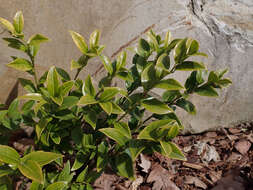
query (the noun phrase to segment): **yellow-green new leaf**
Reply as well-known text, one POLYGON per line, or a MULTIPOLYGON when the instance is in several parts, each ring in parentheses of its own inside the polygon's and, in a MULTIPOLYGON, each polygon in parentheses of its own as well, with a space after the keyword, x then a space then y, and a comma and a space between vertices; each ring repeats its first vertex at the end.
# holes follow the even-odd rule
POLYGON ((110 75, 113 73, 113 69, 112 64, 110 60, 107 56, 103 55, 101 55, 99 56, 105 68, 110 75))
POLYGON ((77 104, 83 106, 91 104, 95 104, 99 102, 92 96, 88 94, 86 94, 86 95, 81 97, 81 98, 77 104))
POLYGON ((157 88, 159 88, 167 90, 183 90, 184 88, 179 82, 173 79, 164 79, 166 80, 162 80, 157 83, 154 87, 157 88))
POLYGON ((74 84, 74 82, 72 81, 68 81, 64 83, 63 83, 61 87, 60 88, 60 92, 61 96, 66 96, 72 88, 74 84))
POLYGON ((24 25, 24 20, 23 15, 21 11, 18 11, 15 15, 13 21, 13 23, 15 30, 18 34, 22 33, 22 32, 24 25))
POLYGON ((42 169, 39 164, 35 161, 31 160, 26 160, 25 162, 21 162, 18 164, 18 168, 22 174, 28 178, 33 180, 42 184, 44 179, 43 176, 42 169))
POLYGON ((112 113, 112 103, 110 102, 100 102, 99 104, 104 111, 109 115, 112 113))
POLYGON ((87 94, 86 93, 92 96, 95 96, 96 92, 94 87, 92 83, 92 80, 89 74, 88 76, 85 80, 85 82, 83 86, 83 95, 87 94))
POLYGON ((61 182, 56 182, 52 184, 51 184, 45 189, 48 190, 62 190, 67 186, 67 182, 63 181, 59 181, 61 182))
POLYGON ((141 106, 148 110, 149 111, 153 113, 160 114, 165 114, 173 112, 173 111, 169 106, 162 102, 154 98, 148 98, 150 99, 146 99, 141 102, 141 106))
POLYGON ((116 104, 117 103, 111 102, 112 104, 112 109, 111 113, 116 114, 124 114, 125 113, 121 108, 121 107, 116 104))
POLYGON ((76 60, 72 60, 71 63, 71 70, 78 69, 82 67, 83 65, 79 62, 74 61, 76 60))
POLYGON ((79 33, 72 31, 70 31, 70 33, 74 42, 79 49, 83 54, 86 54, 88 51, 88 47, 83 36, 82 37, 79 33))
POLYGON ((37 162, 41 167, 54 161, 59 158, 62 158, 63 156, 63 155, 51 152, 37 151, 36 152, 32 152, 28 154, 21 159, 21 161, 25 162, 27 160, 32 160, 37 162))
POLYGON ((119 129, 117 130, 122 131, 120 132, 128 138, 131 139, 132 138, 130 129, 127 123, 121 122, 115 122, 114 124, 114 128, 119 129))
POLYGON ((116 94, 120 93, 120 92, 123 90, 117 87, 105 87, 104 90, 99 97, 99 99, 101 102, 105 102, 109 101, 116 96, 116 94))
POLYGON ((187 160, 183 153, 181 151, 175 144, 171 142, 166 142, 170 145, 171 149, 171 153, 169 154, 169 158, 175 159, 178 160, 186 161, 187 160))
POLYGON ((32 36, 31 36, 28 41, 28 44, 32 44, 32 45, 36 44, 39 45, 41 43, 49 41, 49 39, 41 34, 36 34, 32 36))
POLYGON ((4 163, 16 165, 17 164, 20 162, 20 157, 17 151, 14 149, 8 146, 4 145, 0 145, 0 161, 4 162, 4 163))
POLYGON ((47 89, 50 95, 50 96, 55 97, 57 97, 59 94, 59 85, 58 74, 54 66, 52 66, 49 70, 47 76, 47 89))
POLYGON ((7 64, 7 66, 13 68, 17 70, 24 71, 29 71, 33 69, 33 67, 30 61, 27 60, 22 58, 18 58, 13 61, 7 64))
POLYGON ((12 24, 12 23, 5 19, 0 17, 0 23, 9 31, 13 34, 15 30, 13 25, 12 24))
POLYGON ((160 143, 164 151, 168 157, 170 157, 168 156, 172 153, 172 149, 169 143, 164 141, 160 141, 160 143))
POLYGON ((44 101, 44 99, 43 99, 41 94, 37 93, 28 93, 28 94, 18 97, 18 99, 30 100, 39 101, 44 101))
POLYGON ((92 49, 98 46, 99 43, 100 33, 98 30, 95 30, 90 36, 89 42, 90 44, 90 48, 92 49))
POLYGON ((125 51, 124 51, 120 53, 117 59, 116 68, 116 70, 118 70, 123 67, 125 67, 126 63, 126 55, 127 55, 125 51))

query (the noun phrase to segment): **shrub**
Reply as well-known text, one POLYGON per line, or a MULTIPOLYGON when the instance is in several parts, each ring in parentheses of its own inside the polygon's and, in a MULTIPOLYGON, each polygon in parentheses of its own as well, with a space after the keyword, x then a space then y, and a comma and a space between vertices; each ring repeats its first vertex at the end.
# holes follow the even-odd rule
POLYGON ((41 44, 49 40, 41 34, 35 34, 26 41, 23 32, 24 20, 21 12, 17 12, 12 23, 0 17, 0 22, 8 31, 10 35, 4 38, 9 47, 16 49, 26 54, 27 58, 12 56, 13 61, 7 64, 7 66, 30 74, 35 80, 19 78, 19 82, 23 86, 27 93, 14 100, 8 108, 0 111, 0 130, 2 137, 23 126, 34 127, 33 138, 36 144, 35 151, 30 148, 21 157, 17 151, 2 142, 8 142, 8 139, 2 140, 0 147, 0 174, 2 186, 7 188, 11 186, 10 179, 15 179, 22 175, 32 180, 31 190, 48 189, 92 189, 90 184, 105 171, 112 171, 123 177, 134 179, 134 162, 140 153, 149 154, 156 152, 173 159, 187 160, 172 139, 177 136, 183 127, 175 112, 176 108, 182 108, 190 114, 196 114, 195 106, 188 99, 191 94, 213 97, 219 96, 216 89, 220 89, 230 84, 230 80, 223 77, 227 70, 215 71, 208 72, 204 63, 190 60, 197 55, 207 57, 206 53, 199 52, 199 43, 195 40, 189 38, 179 39, 172 39, 169 31, 163 39, 151 30, 147 33, 147 40, 140 39, 137 47, 133 49, 134 53, 130 69, 126 68, 128 54, 124 51, 118 55, 117 59, 112 61, 102 53, 105 46, 99 44, 100 33, 96 30, 90 35, 89 46, 86 41, 79 33, 70 30, 70 35, 81 53, 80 59, 71 61, 71 70, 77 70, 73 80, 64 69, 53 66, 40 77, 36 74, 35 59, 41 44), (89 74, 84 80, 79 79, 79 74, 83 69, 94 57, 99 57, 107 72, 106 76, 99 81, 98 86, 94 86, 93 81, 89 74), (183 85, 170 76, 173 72, 187 71, 191 72, 183 85), (111 85, 115 77, 125 81, 125 89, 111 85), (160 99, 152 96, 150 91, 157 88, 164 89, 160 99), (20 100, 25 100, 24 104, 20 106, 20 100), (144 117, 144 113, 149 113, 149 117, 144 117))

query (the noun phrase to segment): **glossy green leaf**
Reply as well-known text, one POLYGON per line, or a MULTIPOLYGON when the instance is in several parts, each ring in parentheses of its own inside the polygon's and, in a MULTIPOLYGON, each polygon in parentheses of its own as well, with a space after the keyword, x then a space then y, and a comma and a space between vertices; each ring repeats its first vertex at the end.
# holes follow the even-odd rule
POLYGON ((167 137, 171 139, 175 138, 178 134, 180 129, 179 125, 172 125, 169 130, 167 137))
POLYGON ((122 72, 118 72, 116 75, 117 77, 126 81, 133 82, 134 81, 132 76, 129 72, 121 71, 122 72))
POLYGON ((56 70, 58 74, 62 80, 64 82, 72 80, 71 79, 70 75, 63 69, 62 68, 56 67, 56 70))
POLYGON ((105 68, 110 75, 113 73, 113 69, 112 64, 110 60, 107 56, 103 55, 101 55, 99 56, 105 68))
POLYGON ((222 79, 218 81, 218 84, 224 87, 228 86, 228 85, 232 84, 232 81, 230 79, 226 78, 224 79, 222 79))
POLYGON ((138 139, 131 139, 129 142, 129 149, 131 156, 131 157, 134 162, 139 155, 145 148, 145 147, 142 141, 138 139))
POLYGON ((161 146, 163 149, 166 155, 169 156, 172 152, 172 148, 169 143, 164 141, 160 141, 161 146))
POLYGON ((8 146, 4 145, 0 145, 0 161, 1 161, 8 164, 18 164, 20 161, 20 157, 16 150, 8 146))
POLYGON ((88 164, 83 171, 79 174, 76 180, 76 182, 81 182, 85 181, 85 179, 88 173, 88 164))
POLYGON ((173 100, 181 95, 180 91, 176 90, 167 90, 169 91, 165 91, 162 96, 163 100, 167 102, 172 102, 173 100))
POLYGON ((76 154, 74 163, 71 169, 71 171, 74 171, 80 168, 84 165, 87 160, 86 161, 86 157, 81 151, 76 154))
POLYGON ((95 104, 99 102, 94 98, 95 97, 88 95, 90 94, 86 94, 86 95, 81 97, 81 98, 77 104, 83 106, 91 104, 95 104))
POLYGON ((98 145, 97 161, 96 168, 97 166, 97 172, 99 172, 106 167, 106 165, 108 161, 108 146, 104 143, 106 142, 102 142, 102 143, 98 145))
POLYGON ((71 177, 70 172, 70 163, 68 160, 64 167, 62 171, 61 172, 58 177, 58 181, 64 181, 69 182, 69 178, 71 177))
POLYGON ((72 31, 70 31, 70 33, 74 42, 79 49, 83 54, 86 54, 88 51, 88 47, 83 36, 82 37, 79 33, 72 31))
POLYGON ((170 158, 178 160, 186 161, 187 160, 183 153, 181 151, 175 144, 171 142, 167 142, 170 146, 172 151, 171 152, 169 155, 169 159, 170 158))
POLYGON ((32 160, 26 160, 25 162, 21 162, 18 164, 18 168, 22 174, 28 178, 33 180, 42 184, 44 179, 43 176, 42 170, 40 166, 36 161, 32 160))
POLYGON ((18 110, 19 106, 19 101, 20 100, 16 99, 12 101, 8 109, 8 116, 13 119, 16 119, 20 117, 19 108, 18 110))
POLYGON ((60 135, 56 132, 50 132, 50 137, 54 143, 59 145, 61 141, 61 139, 60 135))
POLYGON ((94 111, 90 110, 85 114, 84 114, 83 118, 85 121, 86 122, 91 125, 94 130, 96 129, 97 117, 97 113, 94 111))
POLYGON ((99 104, 104 111, 109 115, 112 113, 112 103, 110 102, 100 102, 99 104))
POLYGON ((28 93, 28 94, 18 97, 18 99, 30 100, 39 101, 44 101, 44 99, 43 99, 41 94, 37 93, 28 93))
POLYGON ((41 34, 37 34, 33 35, 33 36, 29 38, 28 43, 31 44, 38 44, 43 43, 48 41, 49 39, 41 34))
POLYGON ((114 140, 120 145, 125 145, 129 139, 130 138, 128 138, 123 134, 122 133, 119 129, 113 128, 105 128, 98 130, 100 131, 110 138, 114 140))
POLYGON ((189 101, 183 98, 182 98, 178 100, 177 99, 176 105, 180 107, 189 113, 195 115, 196 113, 196 109, 194 105, 189 101))
POLYGON ((144 39, 140 39, 138 44, 137 51, 136 49, 137 54, 143 57, 147 57, 149 55, 150 49, 149 43, 144 39))
POLYGON ((139 133, 138 138, 139 139, 145 139, 155 141, 159 140, 156 138, 158 138, 157 129, 158 129, 164 126, 171 126, 171 124, 175 121, 172 119, 164 119, 166 120, 161 120, 155 121, 151 123, 147 126, 139 133))
POLYGON ((51 118, 41 118, 41 119, 35 127, 35 131, 38 139, 40 139, 41 135, 46 127, 47 127, 48 123, 53 119, 51 118))
POLYGON ((155 76, 156 70, 155 72, 154 66, 153 64, 149 64, 143 71, 141 74, 141 82, 144 83, 151 81, 154 81, 155 80, 155 76))
POLYGON ((63 97, 61 95, 57 95, 59 96, 51 97, 51 98, 54 102, 60 106, 62 105, 63 101, 63 97))
POLYGON ((170 57, 165 53, 161 55, 160 55, 156 63, 156 67, 163 70, 169 71, 170 65, 170 57))
POLYGON ((90 48, 92 49, 98 46, 99 43, 100 33, 98 30, 95 30, 95 31, 91 33, 89 40, 90 48))
POLYGON ((120 109, 122 108, 116 104, 117 103, 111 102, 112 104, 112 109, 111 113, 116 114, 124 114, 125 113, 124 110, 120 109))
POLYGON ((49 185, 46 189, 47 190, 62 190, 67 186, 67 182, 63 181, 58 181, 60 182, 56 182, 54 183, 49 185))
POLYGON ((30 190, 43 190, 43 185, 35 181, 33 181, 30 187, 30 190))
POLYGON ((166 47, 166 49, 171 41, 172 35, 171 37, 171 33, 172 32, 168 31, 165 36, 164 43, 164 47, 166 47))
POLYGON ((6 29, 12 33, 14 33, 15 30, 13 25, 11 24, 13 23, 11 23, 7 20, 3 18, 0 17, 0 22, 6 29))
POLYGON ((162 80, 157 83, 154 87, 155 88, 159 88, 167 90, 183 90, 184 88, 179 82, 173 79, 164 79, 166 80, 162 80))
POLYGON ((219 77, 217 72, 211 71, 209 74, 208 78, 208 82, 214 82, 215 83, 219 81, 219 77))
POLYGON ((31 63, 32 62, 30 62, 27 60, 22 58, 18 58, 13 61, 7 64, 7 66, 13 68, 17 70, 24 71, 29 71, 33 69, 33 67, 31 63))
POLYGON ((206 68, 204 64, 200 62, 188 61, 186 61, 176 66, 176 70, 185 71, 190 71, 201 70, 205 70, 206 68))
POLYGON ((8 42, 8 46, 12 48, 20 50, 25 52, 27 48, 25 44, 19 40, 14 38, 3 38, 4 41, 8 42))
POLYGON ((146 99, 141 102, 141 106, 142 106, 149 111, 153 113, 162 114, 166 114, 174 111, 169 107, 169 106, 162 102, 154 98, 149 98, 147 99, 146 99))
POLYGON ((195 40, 191 40, 190 47, 189 45, 188 52, 186 52, 190 55, 192 55, 198 52, 199 48, 199 43, 195 40))
POLYGON ((24 156, 21 160, 21 161, 26 162, 26 160, 32 160, 37 162, 41 167, 50 163, 54 161, 59 158, 62 158, 63 156, 63 155, 51 152, 37 151, 36 152, 32 152, 24 156))
POLYGON ((148 39, 149 45, 150 43, 152 47, 153 46, 156 51, 159 51, 159 46, 157 38, 159 36, 157 36, 152 32, 154 31, 150 31, 147 33, 148 39))
POLYGON ((13 25, 15 29, 16 32, 18 33, 22 33, 22 32, 24 25, 24 20, 23 15, 21 11, 18 11, 15 15, 13 21, 13 25))
POLYGON ((116 168, 117 168, 120 175, 124 177, 128 178, 132 180, 134 180, 134 174, 133 163, 131 158, 127 153, 123 153, 119 155, 116 158, 116 168))
POLYGON ((18 78, 18 79, 20 83, 26 91, 30 92, 31 93, 37 92, 36 91, 36 89, 32 81, 30 80, 29 80, 22 78, 18 78))
POLYGON ((125 67, 126 63, 126 57, 127 55, 125 51, 122 51, 119 55, 117 59, 116 66, 116 70, 118 70, 123 67, 125 67))
POLYGON ((95 88, 94 87, 92 83, 92 80, 89 74, 88 76, 85 80, 85 82, 83 86, 83 95, 87 94, 86 93, 92 96, 95 96, 96 94, 95 88))
POLYGON ((75 96, 67 96, 63 98, 63 102, 60 108, 59 108, 60 110, 70 108, 76 105, 79 100, 79 98, 75 96))
POLYGON ((177 63, 181 63, 185 58, 186 53, 187 49, 186 48, 186 44, 187 38, 181 40, 176 44, 174 54, 174 58, 177 63))
POLYGON ((60 86, 59 92, 60 90, 60 95, 63 97, 67 95, 70 91, 72 88, 74 84, 74 82, 72 81, 68 81, 64 83, 63 82, 62 86, 60 86))
POLYGON ((59 81, 57 72, 54 66, 52 66, 49 70, 47 76, 47 89, 50 95, 50 96, 55 97, 57 97, 59 94, 59 81))
POLYGON ((121 89, 117 87, 105 87, 104 90, 99 97, 100 102, 106 102, 111 100, 111 99, 115 97, 115 95, 119 93, 121 89))
POLYGON ((194 91, 199 95, 204 96, 214 97, 217 97, 218 95, 217 91, 212 87, 210 86, 203 86, 198 88, 194 91))
POLYGON ((114 124, 114 128, 117 129, 124 135, 128 138, 131 139, 132 138, 130 129, 127 123, 121 122, 115 122, 114 124))

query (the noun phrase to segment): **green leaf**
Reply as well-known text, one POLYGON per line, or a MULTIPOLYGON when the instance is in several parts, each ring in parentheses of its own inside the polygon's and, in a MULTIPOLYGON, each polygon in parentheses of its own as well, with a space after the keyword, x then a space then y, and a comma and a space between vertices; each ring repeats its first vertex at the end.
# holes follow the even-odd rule
POLYGON ((92 96, 95 96, 96 94, 95 88, 94 87, 92 83, 92 80, 89 74, 88 76, 85 80, 85 82, 83 86, 83 95, 87 94, 86 93, 92 96))
POLYGON ((44 101, 44 99, 43 99, 41 94, 37 93, 28 93, 28 94, 18 97, 18 99, 30 100, 39 101, 44 101))
POLYGON ((85 179, 88 173, 88 164, 83 171, 79 174, 76 180, 76 182, 81 182, 85 181, 85 179))
POLYGON ((184 88, 179 82, 173 79, 164 79, 166 80, 162 80, 157 83, 154 87, 155 88, 159 88, 169 90, 183 90, 184 88))
POLYGON ((65 109, 70 108, 76 105, 79 100, 79 98, 75 96, 67 96, 63 98, 63 102, 60 108, 59 109, 61 110, 65 109))
POLYGON ((141 102, 141 106, 142 106, 149 111, 153 113, 162 114, 166 114, 174 111, 169 107, 169 106, 162 102, 154 98, 149 98, 147 99, 146 99, 141 102))
POLYGON ((68 160, 63 169, 59 175, 58 177, 58 181, 64 181, 69 182, 69 178, 71 177, 70 174, 70 164, 69 160, 68 160))
POLYGON ((62 158, 63 156, 63 155, 51 152, 37 151, 36 152, 32 152, 24 156, 21 160, 21 161, 26 162, 28 160, 32 160, 37 162, 41 167, 50 163, 54 161, 59 158, 62 158))
POLYGON ((219 77, 217 72, 211 71, 209 74, 208 78, 208 82, 214 82, 215 83, 219 81, 219 77))
POLYGON ((116 70, 119 70, 120 68, 124 68, 126 64, 126 57, 127 55, 125 51, 122 51, 119 55, 117 59, 116 66, 116 70))
POLYGON ((62 105, 63 101, 63 97, 61 95, 57 95, 59 96, 51 97, 51 98, 54 102, 60 106, 62 105))
POLYGON ((67 95, 69 93, 73 86, 74 85, 74 81, 68 81, 64 83, 63 82, 62 86, 60 86, 59 92, 60 90, 60 95, 63 97, 67 95))
POLYGON ((114 140, 120 145, 125 145, 129 139, 130 138, 128 138, 123 134, 122 133, 119 129, 113 128, 105 128, 98 130, 100 131, 110 138, 114 140))
POLYGON ((53 119, 51 118, 45 118, 43 117, 35 127, 35 130, 38 140, 40 139, 41 135, 46 127, 47 127, 48 123, 53 119))
POLYGON ((107 56, 103 55, 101 55, 99 56, 105 68, 110 75, 112 75, 113 71, 113 69, 112 64, 110 60, 107 56))
POLYGON ((104 111, 109 115, 112 113, 112 103, 110 102, 100 102, 99 104, 104 111))
POLYGON ((190 61, 186 61, 176 66, 176 70, 185 71, 189 71, 202 70, 206 69, 205 65, 203 63, 199 62, 190 61))
POLYGON ((170 153, 168 157, 173 159, 185 161, 187 160, 183 153, 181 151, 175 144, 171 142, 167 142, 171 147, 172 152, 170 153))
POLYGON ((111 113, 116 114, 124 114, 125 113, 124 110, 120 109, 122 108, 116 104, 117 103, 111 102, 112 104, 112 109, 111 113))
POLYGON ((156 63, 156 67, 163 70, 168 71, 169 71, 170 65, 170 57, 165 53, 161 55, 160 55, 156 63))
POLYGON ((16 32, 20 34, 20 32, 21 34, 24 26, 24 20, 23 15, 21 11, 18 11, 15 15, 14 17, 13 24, 16 32))
POLYGON ((169 143, 164 141, 160 141, 160 143, 166 155, 169 157, 169 156, 172 152, 172 149, 169 143))
POLYGON ((16 150, 8 146, 2 145, 0 145, 0 161, 1 161, 8 164, 13 164, 15 165, 19 163, 20 161, 20 157, 16 150))
POLYGON ((106 142, 102 142, 102 143, 98 145, 97 161, 97 172, 99 172, 106 167, 106 165, 108 161, 108 146, 104 143, 106 142))
POLYGON ((45 189, 48 190, 62 190, 67 186, 67 182, 63 181, 59 181, 61 182, 56 182, 52 184, 51 184, 45 189))
POLYGON ((71 70, 82 68, 84 66, 79 62, 75 62, 77 61, 73 60, 71 62, 71 70))
POLYGON ((194 105, 189 101, 183 98, 182 98, 178 100, 177 99, 176 105, 180 107, 189 113, 194 115, 196 114, 196 110, 194 105))
POLYGON ((121 122, 115 122, 114 124, 114 128, 119 130, 123 135, 130 139, 132 138, 130 129, 127 123, 121 122))
POLYGON ((149 64, 143 71, 141 74, 141 82, 144 83, 151 81, 154 81, 156 76, 155 75, 156 72, 153 64, 149 64))
POLYGON ((134 81, 132 76, 129 72, 121 71, 122 72, 118 72, 116 75, 117 77, 126 81, 133 82, 134 81))
POLYGON ((47 76, 47 89, 49 93, 52 97, 57 97, 59 94, 59 84, 58 75, 55 67, 53 65, 49 70, 47 76))
POLYGON ((198 88, 194 91, 199 95, 204 96, 214 97, 217 97, 218 95, 217 91, 212 87, 210 86, 203 86, 198 88))
POLYGON ((170 126, 172 127, 170 128, 167 136, 169 139, 173 139, 174 138, 178 135, 179 131, 179 126, 177 125, 172 125, 174 126, 170 126))
POLYGON ((22 58, 18 58, 13 61, 7 64, 7 66, 13 68, 17 70, 24 71, 29 71, 33 69, 33 67, 31 63, 32 62, 30 62, 27 60, 22 58))
POLYGON ((140 39, 138 45, 136 52, 137 54, 143 57, 147 57, 149 55, 150 49, 149 43, 144 39, 140 39))
POLYGON ((83 106, 91 104, 95 104, 99 102, 94 98, 95 97, 88 95, 90 94, 86 94, 86 95, 81 97, 81 98, 77 104, 83 106))
POLYGON ((175 90, 167 90, 169 91, 165 91, 162 96, 163 100, 166 102, 172 102, 173 100, 181 95, 181 93, 177 90, 173 91, 175 90))
POLYGON ((0 17, 0 23, 9 31, 13 34, 15 30, 13 25, 7 20, 3 18, 0 17))
POLYGON ((17 99, 13 100, 8 109, 8 116, 13 119, 16 119, 20 117, 20 113, 18 109, 19 105, 19 101, 20 100, 17 99))
POLYGON ((42 170, 40 166, 36 161, 30 160, 26 160, 25 162, 21 162, 18 164, 18 168, 22 174, 28 178, 33 180, 42 184, 44 179, 43 176, 42 170))
POLYGON ((228 85, 232 84, 232 81, 230 79, 226 78, 224 79, 222 79, 218 81, 218 84, 224 87, 228 86, 228 85))
POLYGON ((14 170, 13 171, 10 167, 6 166, 0 166, 0 178, 2 178, 4 176, 11 174, 14 170))
POLYGON ((174 121, 173 119, 164 119, 166 120, 161 120, 155 121, 151 123, 142 130, 138 136, 138 139, 145 139, 155 141, 159 140, 158 139, 157 129, 158 129, 165 126, 171 126, 174 121))
POLYGON ((181 40, 176 44, 174 54, 174 58, 176 63, 180 63, 187 57, 185 57, 187 49, 186 48, 186 44, 187 38, 181 40))
POLYGON ((18 78, 18 79, 20 83, 26 91, 30 92, 31 93, 37 92, 36 91, 36 89, 32 81, 30 80, 29 80, 22 78, 18 78))
POLYGON ((43 185, 35 181, 33 181, 30 187, 30 190, 43 190, 43 185))
POLYGON ((89 110, 86 114, 85 113, 83 117, 86 122, 91 125, 94 130, 96 129, 97 117, 97 113, 95 111, 89 110))
POLYGON ((115 95, 119 93, 121 89, 117 87, 105 87, 104 90, 99 97, 100 102, 106 102, 111 100, 111 99, 115 97, 115 95))
POLYGON ((116 168, 117 168, 120 175, 122 176, 130 179, 132 180, 136 179, 134 178, 134 174, 133 163, 131 158, 127 153, 123 153, 119 155, 116 158, 116 168))
POLYGON ((164 42, 164 46, 166 49, 171 41, 171 37, 172 39, 171 34, 171 33, 172 32, 168 31, 165 36, 164 42))
POLYGON ((35 57, 40 47, 40 44, 48 41, 49 39, 46 37, 40 34, 37 34, 33 35, 33 36, 29 38, 28 42, 29 46, 29 51, 32 56, 35 57))
POLYGON ((198 52, 199 48, 199 43, 195 40, 191 40, 191 42, 187 53, 190 55, 192 55, 198 52))
POLYGON ((74 42, 79 49, 83 54, 86 54, 88 51, 88 47, 86 43, 84 38, 79 33, 72 31, 70 31, 70 33, 74 42))
POLYGON ((160 37, 156 36, 156 35, 153 31, 149 31, 147 34, 148 38, 148 41, 151 46, 158 52, 159 51, 159 47, 158 40, 156 40, 160 37))
POLYGON ((145 147, 142 141, 138 139, 131 139, 129 142, 129 149, 131 156, 132 160, 135 161, 138 156, 142 151, 143 149, 144 151, 145 147))
POLYGON ((82 167, 87 160, 86 159, 85 155, 80 151, 81 152, 79 152, 76 154, 74 163, 71 169, 71 171, 74 171, 82 167))
POLYGON ((59 132, 50 132, 50 137, 55 144, 60 144, 61 140, 61 138, 59 134, 57 133, 59 132))
POLYGON ((63 82, 70 81, 71 79, 69 75, 64 69, 57 67, 56 66, 56 70, 60 77, 62 78, 63 82))
POLYGON ((98 30, 96 30, 92 33, 91 34, 89 40, 90 48, 92 49, 97 47, 99 43, 100 33, 98 30))
POLYGON ((17 39, 13 38, 3 38, 4 41, 8 42, 8 46, 12 48, 20 50, 25 52, 27 48, 24 43, 17 39))

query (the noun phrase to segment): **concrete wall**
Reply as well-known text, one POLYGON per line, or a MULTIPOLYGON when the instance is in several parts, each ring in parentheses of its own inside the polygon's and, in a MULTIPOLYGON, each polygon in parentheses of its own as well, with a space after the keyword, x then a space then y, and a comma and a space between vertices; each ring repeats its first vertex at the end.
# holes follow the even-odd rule
MULTIPOLYGON (((106 44, 105 53, 109 56, 115 56, 120 49, 135 45, 139 37, 151 28, 162 35, 169 29, 175 38, 189 36, 200 41, 201 50, 209 55, 208 59, 202 60, 208 63, 208 68, 212 69, 228 67, 230 71, 228 75, 233 81, 233 85, 221 93, 220 98, 208 98, 197 96, 191 97, 198 110, 197 116, 192 116, 182 113, 181 117, 187 129, 193 132, 198 132, 218 126, 227 126, 244 120, 253 120, 253 66, 253 0, 247 0, 124 0, 11 0, 0 0, 0 17, 11 19, 17 10, 22 10, 25 18, 25 33, 27 37, 35 33, 43 34, 51 39, 49 43, 43 44, 37 58, 37 68, 41 73, 52 65, 61 66, 69 71, 71 58, 77 59, 80 54, 78 50, 74 45, 68 31, 73 30, 82 34, 88 39, 90 33, 95 29, 100 29, 102 33, 102 44, 106 44)), ((1 83, 0 102, 4 102, 16 81, 17 77, 24 76, 20 73, 3 66, 10 61, 9 56, 18 54, 15 50, 8 49, 5 44, 0 42, 0 79, 1 83)), ((104 69, 97 71, 101 64, 99 61, 93 60, 82 74, 84 77, 88 73, 92 74, 96 80, 104 75, 104 69)), ((0 27, 1 37, 6 35, 0 27)), ((177 78, 183 78, 179 74, 177 78)))

